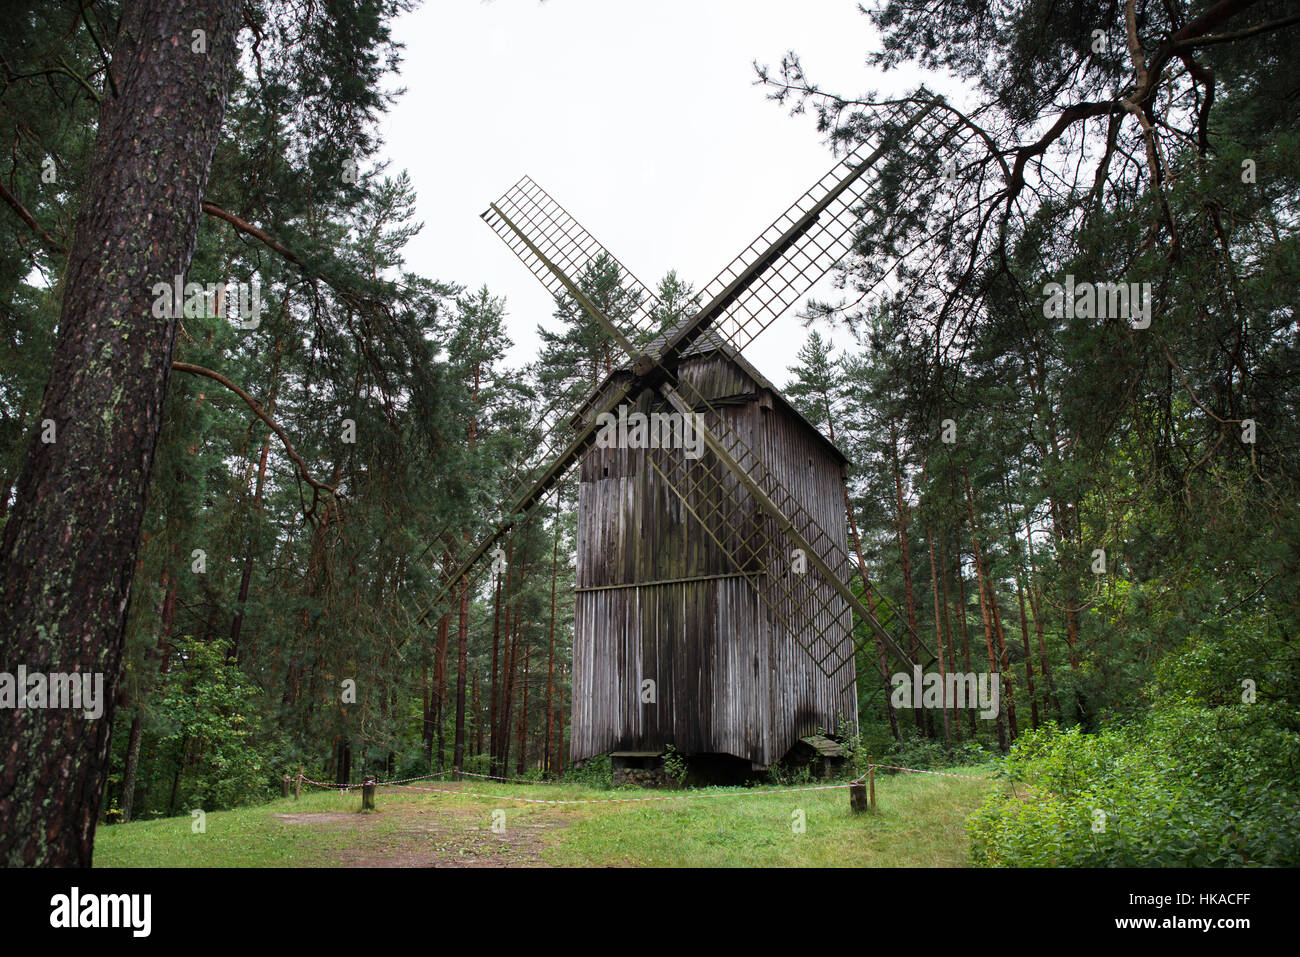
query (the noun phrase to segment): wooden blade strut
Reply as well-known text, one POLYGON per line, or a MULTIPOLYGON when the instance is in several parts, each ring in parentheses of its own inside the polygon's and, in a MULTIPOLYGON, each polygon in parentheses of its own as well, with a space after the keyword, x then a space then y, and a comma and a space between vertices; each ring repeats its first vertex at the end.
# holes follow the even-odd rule
MULTIPOLYGON (((790 537, 822 575, 859 616, 869 624, 899 659, 911 665, 917 664, 893 640, 889 634, 852 591, 826 563, 794 524, 770 498, 761 487, 734 458, 705 424, 699 420, 697 429, 707 446, 737 478, 763 510, 776 522, 780 531, 790 537)), ((658 389, 675 410, 684 415, 694 412, 671 384, 662 382, 658 389)), ((933 663, 933 658, 926 666, 933 663)))
POLYGON ((662 365, 673 366, 677 358, 686 351, 714 320, 719 316, 777 259, 793 244, 809 231, 824 211, 870 169, 896 140, 905 135, 935 109, 936 102, 932 101, 913 116, 892 138, 888 138, 776 240, 769 249, 731 282, 667 343, 657 359, 662 365))
POLYGON ((599 429, 597 424, 600 414, 613 411, 625 400, 631 389, 630 385, 619 390, 598 414, 593 415, 590 421, 523 496, 511 507, 506 519, 459 564, 432 600, 417 618, 417 623, 422 623, 450 589, 454 587, 503 535, 511 529, 518 518, 533 508, 562 477, 572 463, 594 442, 599 429))
POLYGON ((592 318, 596 320, 627 355, 634 360, 639 357, 631 343, 612 321, 601 312, 584 292, 547 257, 540 250, 510 218, 493 203, 490 208, 519 238, 539 260, 564 286, 566 290, 592 318))

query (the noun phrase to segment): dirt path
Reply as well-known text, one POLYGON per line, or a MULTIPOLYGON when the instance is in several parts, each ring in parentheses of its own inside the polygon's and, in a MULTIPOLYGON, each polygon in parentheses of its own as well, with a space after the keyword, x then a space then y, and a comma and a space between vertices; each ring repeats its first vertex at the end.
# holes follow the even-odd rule
POLYGON ((391 803, 375 813, 329 812, 278 814, 273 816, 287 826, 358 831, 358 848, 341 852, 337 861, 344 867, 502 867, 539 865, 542 850, 557 839, 567 823, 552 817, 509 821, 500 834, 493 832, 488 812, 471 808, 433 808, 391 803))

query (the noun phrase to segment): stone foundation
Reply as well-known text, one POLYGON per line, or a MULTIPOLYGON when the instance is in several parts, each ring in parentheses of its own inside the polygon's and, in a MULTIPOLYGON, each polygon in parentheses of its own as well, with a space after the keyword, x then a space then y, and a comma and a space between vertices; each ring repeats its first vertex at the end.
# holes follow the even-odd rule
POLYGON ((672 786, 672 782, 668 778, 662 767, 656 768, 626 767, 614 766, 613 771, 613 786, 618 787, 624 785, 631 785, 644 788, 667 788, 672 786))

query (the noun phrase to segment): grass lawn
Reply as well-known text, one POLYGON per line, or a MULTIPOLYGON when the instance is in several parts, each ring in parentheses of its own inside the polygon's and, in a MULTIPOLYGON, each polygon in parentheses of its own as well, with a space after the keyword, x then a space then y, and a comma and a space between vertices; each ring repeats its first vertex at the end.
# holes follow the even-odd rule
MULTIPOLYGON (((375 812, 360 813, 360 792, 319 792, 248 808, 206 814, 206 832, 194 834, 190 816, 98 828, 94 862, 97 867, 434 866, 962 866, 969 862, 964 821, 996 782, 926 775, 881 773, 876 779, 877 813, 852 815, 846 788, 771 794, 750 793, 745 788, 715 788, 686 792, 628 790, 606 791, 575 785, 525 785, 473 782, 419 785, 476 792, 459 794, 401 787, 379 789, 375 812), (562 805, 527 804, 514 799, 584 800, 674 795, 689 795, 681 800, 562 805)), ((989 768, 960 768, 958 773, 988 775, 989 768)))

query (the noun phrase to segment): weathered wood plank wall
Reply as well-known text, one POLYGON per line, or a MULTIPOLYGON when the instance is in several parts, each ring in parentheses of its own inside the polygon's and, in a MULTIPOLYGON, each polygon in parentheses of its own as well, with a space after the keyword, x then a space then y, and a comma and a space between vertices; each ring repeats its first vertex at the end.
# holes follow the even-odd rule
MULTIPOLYGON (((614 750, 657 750, 670 743, 683 753, 729 753, 764 767, 780 759, 799 737, 820 727, 834 728, 839 717, 856 721, 856 694, 849 669, 830 679, 798 644, 785 621, 805 622, 804 632, 829 632, 829 640, 846 654, 850 624, 848 608, 813 572, 793 580, 794 602, 824 609, 811 621, 788 600, 761 599, 756 589, 771 595, 770 575, 790 575, 790 546, 737 482, 710 454, 691 462, 679 450, 593 449, 583 459, 580 478, 573 687, 572 758, 577 760, 614 750), (654 680, 654 702, 642 702, 642 681, 654 680), (725 501, 727 508, 709 518, 707 532, 690 510, 706 517, 725 501), (739 568, 729 555, 745 558, 739 568)), ((683 360, 678 374, 709 400, 746 396, 715 411, 762 459, 771 473, 827 532, 845 539, 840 462, 816 433, 779 403, 763 409, 757 400, 758 384, 723 355, 683 360)), ((665 411, 646 394, 633 407, 637 412, 665 411)))

